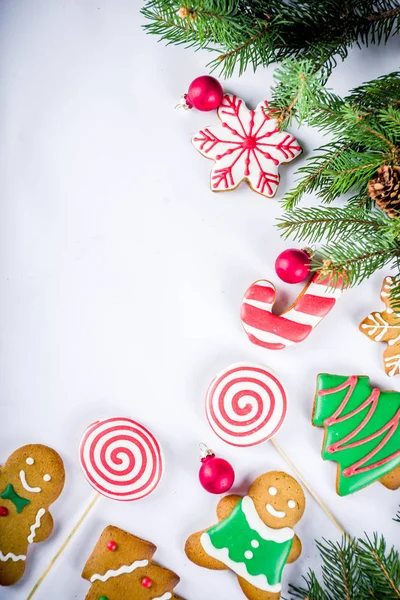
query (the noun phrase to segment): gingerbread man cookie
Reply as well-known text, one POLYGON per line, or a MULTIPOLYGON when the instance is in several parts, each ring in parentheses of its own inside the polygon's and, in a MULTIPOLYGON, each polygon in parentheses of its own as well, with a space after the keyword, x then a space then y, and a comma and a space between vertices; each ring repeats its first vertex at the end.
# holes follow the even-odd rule
POLYGON ((385 306, 384 310, 380 312, 372 312, 360 323, 359 328, 362 333, 374 341, 381 342, 386 342, 387 346, 383 352, 384 365, 385 371, 388 376, 392 376, 400 374, 400 314, 394 310, 391 294, 392 289, 396 285, 392 277, 385 277, 381 290, 381 299, 385 306))
POLYGON ((152 562, 152 557, 157 549, 155 545, 128 533, 114 526, 107 526, 103 531, 96 545, 83 570, 82 577, 91 582, 91 587, 85 600, 127 600, 131 598, 137 600, 183 600, 173 593, 173 589, 181 579, 173 572, 152 562))
POLYGON ((43 445, 31 444, 20 448, 10 455, 4 466, 0 466, 0 586, 7 586, 15 583, 23 576, 28 548, 33 543, 42 542, 50 536, 53 528, 53 519, 48 510, 50 505, 59 497, 64 486, 65 474, 63 462, 59 455, 52 449, 43 445))
POLYGON ((305 497, 302 489, 296 480, 286 473, 276 471, 266 473, 257 478, 251 486, 246 497, 231 495, 222 498, 217 507, 218 524, 190 536, 186 543, 185 550, 189 559, 197 565, 216 570, 230 569, 235 573, 244 594, 250 600, 276 600, 280 599, 282 572, 285 564, 295 562, 301 553, 301 544, 292 527, 302 518, 305 507, 305 497))

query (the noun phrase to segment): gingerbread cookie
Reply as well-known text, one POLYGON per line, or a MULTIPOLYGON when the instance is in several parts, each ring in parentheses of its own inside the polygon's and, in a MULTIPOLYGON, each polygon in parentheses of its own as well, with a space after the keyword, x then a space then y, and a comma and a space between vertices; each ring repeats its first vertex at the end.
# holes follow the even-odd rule
POLYGON ((23 576, 28 548, 33 543, 38 543, 47 539, 51 534, 53 527, 53 520, 48 508, 60 495, 64 486, 65 474, 63 462, 59 455, 52 449, 43 445, 31 444, 20 448, 10 455, 4 466, 0 467, 0 586, 7 586, 15 583, 23 576))
POLYGON ((183 600, 174 594, 173 590, 181 579, 173 572, 152 562, 152 558, 157 548, 151 543, 128 533, 114 526, 107 526, 103 531, 97 543, 82 572, 82 577, 90 581, 91 586, 85 600, 126 600, 131 597, 137 600, 183 600))
POLYGON ((322 456, 325 460, 338 462, 336 485, 337 493, 343 496, 357 491, 379 479, 386 488, 394 490, 400 488, 400 393, 393 391, 381 391, 371 387, 368 376, 342 376, 322 374, 317 377, 317 388, 312 419, 314 425, 325 428, 322 456))
POLYGON ((252 284, 247 290, 241 304, 241 319, 243 327, 250 341, 257 345, 268 349, 277 350, 283 349, 293 344, 303 342, 327 314, 332 310, 343 291, 341 280, 337 282, 337 286, 332 288, 328 277, 315 273, 311 279, 305 286, 292 306, 280 315, 273 314, 272 310, 276 297, 276 287, 268 280, 259 280, 252 284))
POLYGON ((280 130, 277 120, 273 118, 269 110, 267 101, 261 102, 255 110, 249 110, 243 100, 233 95, 226 94, 223 99, 218 109, 218 115, 221 121, 220 125, 213 127, 207 127, 201 130, 192 138, 192 142, 196 149, 207 158, 213 159, 215 163, 211 172, 211 190, 216 192, 234 190, 244 179, 250 185, 251 189, 266 197, 274 197, 279 181, 278 164, 289 162, 299 155, 302 151, 297 141, 292 135, 280 130))
POLYGON ((391 292, 394 282, 392 277, 386 277, 383 282, 380 297, 386 308, 380 312, 372 312, 360 323, 359 328, 362 333, 374 341, 381 342, 387 342, 387 346, 383 353, 385 373, 389 376, 400 374, 400 314, 394 311, 392 307, 391 292))
POLYGON ((284 472, 275 471, 266 473, 257 478, 251 486, 246 496, 229 495, 221 499, 217 507, 218 524, 190 536, 186 542, 185 551, 190 560, 200 566, 216 570, 230 569, 235 573, 244 594, 250 600, 276 600, 280 599, 282 572, 285 564, 295 562, 301 553, 301 542, 295 534, 293 527, 303 515, 306 500, 302 489, 296 480, 284 472))

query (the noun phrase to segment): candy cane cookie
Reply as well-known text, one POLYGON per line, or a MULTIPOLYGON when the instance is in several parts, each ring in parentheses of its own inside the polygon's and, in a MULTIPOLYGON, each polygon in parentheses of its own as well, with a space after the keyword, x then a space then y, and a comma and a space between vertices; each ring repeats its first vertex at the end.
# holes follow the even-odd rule
POLYGON ((316 273, 306 285, 291 307, 280 315, 273 314, 272 310, 276 297, 276 287, 268 280, 258 280, 248 288, 242 301, 240 314, 243 327, 251 342, 262 347, 274 350, 282 349, 305 340, 311 332, 333 308, 343 291, 343 281, 339 280, 336 287, 332 287, 328 277, 316 273))

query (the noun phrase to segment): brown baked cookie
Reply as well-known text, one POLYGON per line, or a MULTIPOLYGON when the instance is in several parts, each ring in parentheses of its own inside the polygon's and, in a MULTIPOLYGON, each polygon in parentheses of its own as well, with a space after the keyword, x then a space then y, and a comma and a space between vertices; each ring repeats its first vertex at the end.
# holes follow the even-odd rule
POLYGON ((10 455, 4 466, 0 466, 0 586, 7 586, 15 583, 23 576, 28 548, 33 543, 42 542, 50 536, 53 528, 53 519, 48 510, 50 505, 59 497, 64 486, 65 478, 65 472, 63 462, 59 455, 52 449, 43 445, 31 444, 20 448, 10 455))
POLYGON ((175 573, 152 562, 152 558, 157 548, 150 542, 143 540, 116 527, 110 525, 105 528, 98 541, 82 572, 82 577, 90 581, 91 587, 85 600, 126 600, 131 597, 137 600, 182 600, 172 592, 181 579, 175 573))
POLYGON ((222 498, 217 507, 218 524, 190 536, 186 543, 185 550, 189 559, 200 566, 215 570, 230 569, 235 573, 244 594, 250 600, 276 600, 280 599, 282 572, 285 564, 296 561, 301 552, 301 544, 292 527, 299 521, 304 512, 306 500, 302 489, 296 480, 286 473, 276 471, 263 474, 254 481, 245 497, 230 495, 222 498))
POLYGON ((391 295, 391 291, 395 285, 392 277, 386 277, 383 281, 380 297, 385 306, 385 310, 378 312, 372 312, 360 323, 359 328, 362 333, 374 341, 388 343, 383 352, 383 358, 385 371, 388 376, 394 376, 400 374, 400 313, 395 311, 392 305, 391 295))

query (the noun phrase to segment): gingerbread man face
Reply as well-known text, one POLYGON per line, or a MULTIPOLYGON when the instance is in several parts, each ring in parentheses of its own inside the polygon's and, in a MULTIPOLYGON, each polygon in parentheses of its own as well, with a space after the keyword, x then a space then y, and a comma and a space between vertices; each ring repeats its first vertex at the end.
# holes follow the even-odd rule
POLYGON ((252 499, 258 514, 264 523, 270 527, 276 529, 284 527, 293 527, 300 519, 304 512, 306 500, 302 489, 295 479, 283 472, 274 471, 266 473, 256 479, 249 490, 249 495, 252 499))
POLYGON ((27 499, 33 505, 48 506, 56 500, 62 491, 65 480, 65 472, 63 463, 59 455, 51 448, 38 444, 30 444, 17 449, 8 459, 4 466, 0 467, 0 487, 11 485, 18 496, 27 499))

